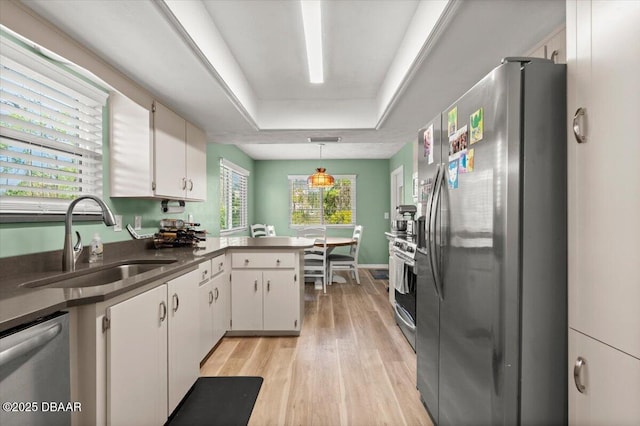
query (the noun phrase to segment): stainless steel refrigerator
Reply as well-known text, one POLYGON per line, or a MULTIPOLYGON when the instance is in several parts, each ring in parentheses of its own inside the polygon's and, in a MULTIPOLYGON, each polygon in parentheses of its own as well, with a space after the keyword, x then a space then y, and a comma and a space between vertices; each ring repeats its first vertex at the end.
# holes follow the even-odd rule
POLYGON ((417 385, 424 403, 435 423, 442 425, 544 425, 565 424, 567 420, 567 379, 566 160, 566 67, 547 60, 528 58, 506 58, 503 62, 419 131, 419 200, 425 231, 416 258, 417 274, 417 385))

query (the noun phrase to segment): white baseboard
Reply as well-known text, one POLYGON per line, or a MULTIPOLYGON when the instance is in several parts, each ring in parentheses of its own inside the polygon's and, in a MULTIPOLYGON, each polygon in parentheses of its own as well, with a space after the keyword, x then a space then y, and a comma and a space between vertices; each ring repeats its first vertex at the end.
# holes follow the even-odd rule
POLYGON ((357 266, 361 269, 388 269, 388 264, 360 264, 357 266))

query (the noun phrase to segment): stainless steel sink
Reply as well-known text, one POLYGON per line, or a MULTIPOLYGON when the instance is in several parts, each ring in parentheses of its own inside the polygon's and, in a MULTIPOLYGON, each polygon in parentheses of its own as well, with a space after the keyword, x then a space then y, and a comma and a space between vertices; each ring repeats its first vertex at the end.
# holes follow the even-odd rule
POLYGON ((26 283, 21 286, 31 288, 43 287, 68 288, 90 287, 99 286, 115 282, 157 269, 175 262, 175 259, 154 259, 148 260, 136 260, 101 266, 73 272, 26 283))

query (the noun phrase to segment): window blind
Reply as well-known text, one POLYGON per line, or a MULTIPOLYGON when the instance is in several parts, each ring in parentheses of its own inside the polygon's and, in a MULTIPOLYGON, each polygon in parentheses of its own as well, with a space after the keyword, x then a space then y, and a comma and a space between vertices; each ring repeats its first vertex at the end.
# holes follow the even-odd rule
POLYGON ((327 225, 331 226, 352 225, 356 224, 356 175, 333 175, 336 183, 330 188, 312 188, 308 186, 307 176, 301 175, 288 175, 289 183, 290 204, 289 215, 289 222, 292 227, 312 225, 327 225))
POLYGON ((221 233, 238 231, 247 229, 248 205, 248 181, 249 171, 246 170, 224 159, 220 159, 220 229, 221 233))
MULTIPOLYGON (((54 63, 2 36, 0 43, 0 213, 64 213, 70 201, 81 195, 103 196, 102 176, 103 109, 107 94, 54 63)), ((81 203, 75 211, 89 213, 100 211, 94 203, 81 203)))

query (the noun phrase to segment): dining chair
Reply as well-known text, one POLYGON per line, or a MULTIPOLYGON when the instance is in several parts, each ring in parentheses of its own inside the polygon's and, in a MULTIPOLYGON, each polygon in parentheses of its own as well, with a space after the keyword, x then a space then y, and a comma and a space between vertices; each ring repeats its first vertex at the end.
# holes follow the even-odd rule
POLYGON ((275 227, 274 225, 266 225, 266 235, 270 237, 276 236, 275 227))
POLYGON ((352 237, 356 242, 350 246, 349 254, 329 254, 327 261, 329 264, 329 279, 330 283, 333 282, 333 274, 335 270, 349 270, 356 280, 357 284, 360 284, 358 264, 358 255, 364 226, 356 225, 352 237))
POLYGON ((267 229, 265 224, 254 224, 252 225, 251 226, 251 236, 255 238, 256 237, 263 237, 267 236, 267 229))
POLYGON ((296 235, 306 238, 313 239, 317 242, 315 246, 304 250, 304 278, 313 278, 315 281, 322 280, 323 293, 326 293, 327 279, 327 250, 326 227, 306 227, 298 230, 296 235))

